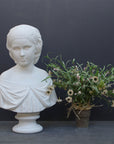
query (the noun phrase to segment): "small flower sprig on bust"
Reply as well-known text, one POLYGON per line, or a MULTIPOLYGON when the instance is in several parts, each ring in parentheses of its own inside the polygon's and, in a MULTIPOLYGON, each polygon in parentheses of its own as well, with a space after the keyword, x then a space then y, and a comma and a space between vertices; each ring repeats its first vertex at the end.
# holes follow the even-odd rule
POLYGON ((52 85, 50 86, 48 86, 46 93, 46 95, 51 95, 53 90, 54 90, 54 86, 52 85))
MULTIPOLYGON (((101 100, 105 100, 107 102, 111 101, 110 102, 111 105, 114 100, 114 92, 113 88, 114 80, 114 67, 110 65, 105 66, 102 68, 98 66, 91 62, 87 62, 85 66, 82 64, 76 63, 74 59, 70 61, 69 59, 66 63, 62 60, 61 55, 60 57, 50 58, 47 54, 46 58, 50 61, 48 62, 50 63, 46 64, 47 68, 49 71, 49 77, 52 77, 54 85, 65 90, 66 92, 66 99, 65 97, 66 102, 71 104, 69 111, 70 113, 71 109, 73 111, 77 109, 81 111, 90 109, 96 105, 97 105, 96 101, 97 102, 101 100)), ((62 101, 59 97, 59 101, 61 102, 62 101)))

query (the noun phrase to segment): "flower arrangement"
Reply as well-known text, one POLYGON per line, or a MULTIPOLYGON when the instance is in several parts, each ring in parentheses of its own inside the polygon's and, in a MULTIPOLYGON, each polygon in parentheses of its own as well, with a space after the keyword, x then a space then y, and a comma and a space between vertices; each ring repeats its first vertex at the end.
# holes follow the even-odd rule
MULTIPOLYGON (((70 107, 68 113, 68 117, 70 113, 72 110, 77 117, 79 117, 78 116, 75 111, 76 110, 82 111, 83 110, 89 110, 93 107, 96 106, 98 101, 104 100, 110 104, 112 104, 113 101, 114 103, 114 92, 113 88, 114 80, 114 67, 110 65, 105 66, 102 68, 95 64, 91 62, 87 62, 85 65, 85 66, 82 64, 76 63, 75 59, 70 60, 66 61, 66 63, 63 61, 61 56, 58 56, 54 58, 51 58, 47 55, 46 57, 49 61, 48 65, 47 63, 46 65, 49 72, 49 77, 46 78, 52 77, 54 85, 65 90, 66 92, 66 94, 65 101, 70 104, 70 107)), ((62 102, 63 101, 59 96, 58 101, 58 102, 62 102)))

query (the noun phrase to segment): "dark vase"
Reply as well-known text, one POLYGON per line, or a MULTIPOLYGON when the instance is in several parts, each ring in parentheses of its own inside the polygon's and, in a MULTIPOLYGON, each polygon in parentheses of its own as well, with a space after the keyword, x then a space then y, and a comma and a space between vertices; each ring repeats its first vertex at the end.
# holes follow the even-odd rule
POLYGON ((77 110, 76 112, 80 119, 79 120, 76 116, 76 126, 79 128, 87 128, 89 124, 89 122, 90 114, 91 110, 85 110, 81 111, 81 112, 77 110))

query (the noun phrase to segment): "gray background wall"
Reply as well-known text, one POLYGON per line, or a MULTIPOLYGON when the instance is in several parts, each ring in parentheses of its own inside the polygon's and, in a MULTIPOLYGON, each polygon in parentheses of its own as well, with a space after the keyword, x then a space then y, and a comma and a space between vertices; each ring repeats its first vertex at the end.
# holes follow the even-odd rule
MULTIPOLYGON (((41 33, 44 43, 42 54, 39 62, 37 66, 45 69, 45 66, 42 60, 44 56, 51 52, 51 56, 62 54, 64 59, 68 59, 75 58, 80 63, 84 63, 87 61, 91 61, 101 66, 108 64, 114 64, 114 57, 113 59, 114 51, 114 0, 0 0, 0 73, 1 73, 14 65, 13 61, 10 58, 6 49, 6 35, 11 27, 20 24, 28 24, 38 27, 41 33)), ((46 110, 41 113, 41 120, 66 120, 66 107, 62 104, 56 104, 55 106, 46 110)), ((93 108, 91 116, 91 120, 114 120, 114 108, 107 109, 107 106, 100 108, 93 108)), ((14 120, 15 113, 0 109, 0 120, 14 120)), ((69 120, 75 119, 72 114, 69 120)))

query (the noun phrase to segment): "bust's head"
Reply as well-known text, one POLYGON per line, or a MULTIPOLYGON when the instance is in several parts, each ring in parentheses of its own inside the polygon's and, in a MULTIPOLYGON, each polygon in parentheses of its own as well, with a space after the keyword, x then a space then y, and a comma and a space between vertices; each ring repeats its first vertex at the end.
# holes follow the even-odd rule
POLYGON ((16 62, 15 57, 13 55, 13 43, 16 41, 21 41, 25 40, 30 42, 28 43, 31 43, 35 48, 34 60, 34 64, 36 64, 40 57, 42 48, 42 42, 43 44, 42 39, 40 33, 38 29, 32 26, 23 24, 21 25, 16 26, 12 28, 11 28, 8 34, 7 35, 7 39, 6 46, 9 51, 9 53, 12 59, 16 62))

